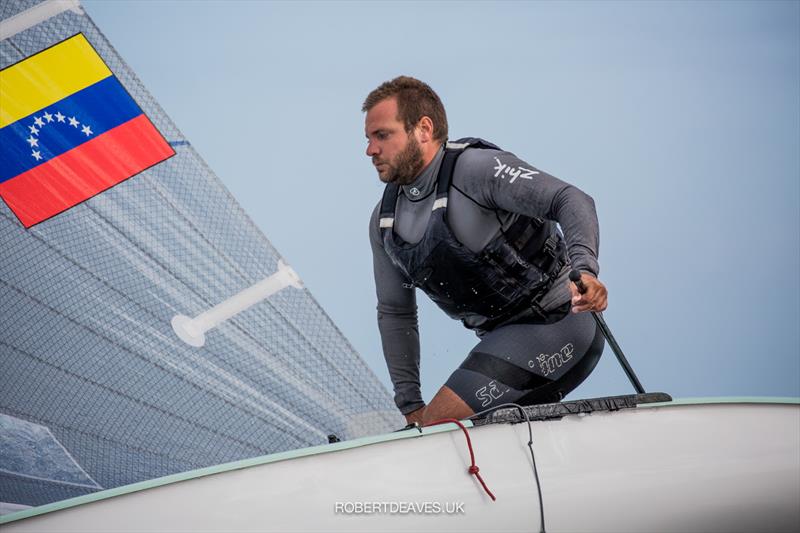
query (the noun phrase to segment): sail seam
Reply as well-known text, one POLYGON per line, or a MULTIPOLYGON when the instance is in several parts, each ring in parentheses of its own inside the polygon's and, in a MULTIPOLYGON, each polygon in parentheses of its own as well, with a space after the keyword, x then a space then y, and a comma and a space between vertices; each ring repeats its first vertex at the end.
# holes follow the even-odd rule
MULTIPOLYGON (((124 240, 132 245, 141 254, 141 258, 151 261, 153 265, 185 287, 187 291, 197 297, 206 305, 211 305, 193 289, 191 285, 155 257, 125 235, 126 234, 90 205, 85 204, 86 208, 96 215, 100 222, 106 224, 109 229, 118 233, 124 240)), ((266 348, 244 328, 232 320, 231 325, 246 338, 253 342, 257 347, 285 368, 291 368, 296 378, 318 392, 322 392, 327 397, 334 401, 338 400, 333 393, 313 381, 306 378, 301 368, 278 356, 266 348)), ((30 230, 29 234, 50 249, 111 291, 122 297, 126 297, 124 293, 42 236, 35 230, 30 230)), ((307 343, 311 351, 320 355, 320 360, 324 363, 329 363, 309 340, 305 336, 300 328, 290 323, 293 329, 298 335, 298 341, 303 341, 307 343)), ((147 308, 131 298, 130 302, 138 309, 150 317, 155 323, 159 318, 147 308)), ((325 433, 305 422, 308 429, 317 433, 324 438, 325 433)), ((287 318, 268 302, 267 302, 284 322, 290 322, 287 318)), ((325 419, 312 418, 311 421, 321 426, 325 425, 325 419)), ((264 397, 263 401, 270 403, 272 408, 277 408, 276 403, 264 397)), ((343 378, 354 387, 343 373, 336 369, 343 378)), ((8 220, 14 223, 14 219, 0 212, 8 220)), ((248 412, 256 416, 251 410, 243 409, 248 412)), ((89 328, 92 332, 101 333, 89 328)), ((225 395, 216 394, 221 398, 225 395)), ((29 296, 25 291, 20 291, 29 296)))
MULTIPOLYGON (((190 386, 210 393, 225 403, 238 410, 241 410, 265 422, 271 421, 242 407, 231 401, 223 395, 202 389, 198 384, 188 379, 183 375, 170 370, 165 364, 148 358, 126 347, 106 336, 102 333, 51 307, 22 290, 0 278, 0 283, 16 291, 59 316, 63 317, 67 320, 107 341, 111 345, 116 346, 127 353, 156 367, 176 377, 190 386)), ((305 442, 308 440, 293 434, 292 430, 296 428, 285 422, 282 429, 285 433, 290 435, 299 442, 305 442)), ((284 422, 280 416, 277 414, 272 417, 274 421, 284 422)), ((270 402, 275 409, 285 410, 274 402, 270 402)))
MULTIPOLYGON (((263 449, 255 445, 216 430, 211 427, 169 411, 139 398, 135 397, 59 366, 55 365, 44 359, 1 340, 0 345, 7 346, 13 350, 56 370, 73 377, 83 382, 93 385, 117 395, 150 408, 166 416, 206 430, 213 435, 217 435, 259 453, 263 453, 263 449)), ((174 456, 145 448, 130 445, 120 441, 113 441, 128 447, 167 457, 174 458, 174 456)), ((80 433, 110 440, 105 436, 87 431, 78 430, 80 433)), ((199 464, 187 459, 179 459, 191 465, 199 464)), ((47 420, 48 424, 60 425, 56 420, 47 420)), ((298 442, 303 445, 303 439, 296 438, 298 442)))

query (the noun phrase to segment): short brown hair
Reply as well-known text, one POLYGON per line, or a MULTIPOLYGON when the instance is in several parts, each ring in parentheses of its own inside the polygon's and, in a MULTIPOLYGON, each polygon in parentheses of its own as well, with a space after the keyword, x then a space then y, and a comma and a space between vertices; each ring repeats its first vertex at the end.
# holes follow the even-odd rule
POLYGON ((362 111, 366 112, 373 108, 376 104, 388 98, 396 97, 398 109, 398 119, 404 123, 407 132, 411 132, 423 116, 427 116, 432 120, 434 128, 433 133, 434 139, 443 143, 447 140, 448 132, 448 127, 445 109, 439 97, 426 83, 408 76, 400 76, 383 83, 368 95, 362 107, 362 111))

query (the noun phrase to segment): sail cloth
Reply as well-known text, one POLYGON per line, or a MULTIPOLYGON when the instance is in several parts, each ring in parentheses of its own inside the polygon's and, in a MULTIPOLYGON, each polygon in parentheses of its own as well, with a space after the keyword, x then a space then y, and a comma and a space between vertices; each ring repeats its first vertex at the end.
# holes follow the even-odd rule
MULTIPOLYGON (((331 432, 344 439, 385 432, 402 425, 389 394, 306 289, 288 288, 228 320, 209 333, 204 348, 194 348, 180 341, 171 329, 170 319, 179 313, 194 316, 275 272, 280 256, 178 130, 92 22, 79 8, 53 10, 51 1, 16 0, 0 3, 0 79, 8 68, 72 38, 85 39, 109 71, 112 82, 123 89, 166 144, 155 158, 167 159, 112 178, 121 182, 27 228, 7 204, 0 202, 0 501, 8 508, 42 504, 90 492, 229 461, 324 443, 331 432), (35 20, 31 26, 10 32, 8 21, 35 20), (45 6, 50 11, 40 20, 25 15, 45 6)), ((54 100, 5 120, 38 117, 55 130, 43 113, 62 112, 54 100)), ((75 149, 68 142, 63 152, 42 130, 40 139, 53 161, 75 149)), ((100 138, 100 128, 76 111, 73 116, 100 138)), ((2 176, 9 172, 4 154, 2 176)))

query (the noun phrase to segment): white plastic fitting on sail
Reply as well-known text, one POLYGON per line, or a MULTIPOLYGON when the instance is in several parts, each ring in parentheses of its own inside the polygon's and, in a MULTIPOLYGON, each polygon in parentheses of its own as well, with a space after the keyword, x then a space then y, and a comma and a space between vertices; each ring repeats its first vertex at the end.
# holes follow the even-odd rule
POLYGON ((172 318, 171 323, 173 329, 179 338, 188 344, 195 347, 202 347, 205 342, 205 333, 231 317, 287 287, 302 288, 302 282, 296 272, 279 259, 277 272, 195 317, 191 318, 184 315, 177 315, 172 318))

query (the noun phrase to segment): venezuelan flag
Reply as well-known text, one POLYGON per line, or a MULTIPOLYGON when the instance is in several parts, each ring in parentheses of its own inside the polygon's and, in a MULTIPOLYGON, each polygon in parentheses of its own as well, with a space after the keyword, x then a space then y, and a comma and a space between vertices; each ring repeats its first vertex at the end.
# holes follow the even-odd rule
POLYGON ((171 156, 175 153, 82 34, 78 34, 0 71, 0 195, 26 228, 30 227, 80 203, 171 156))

